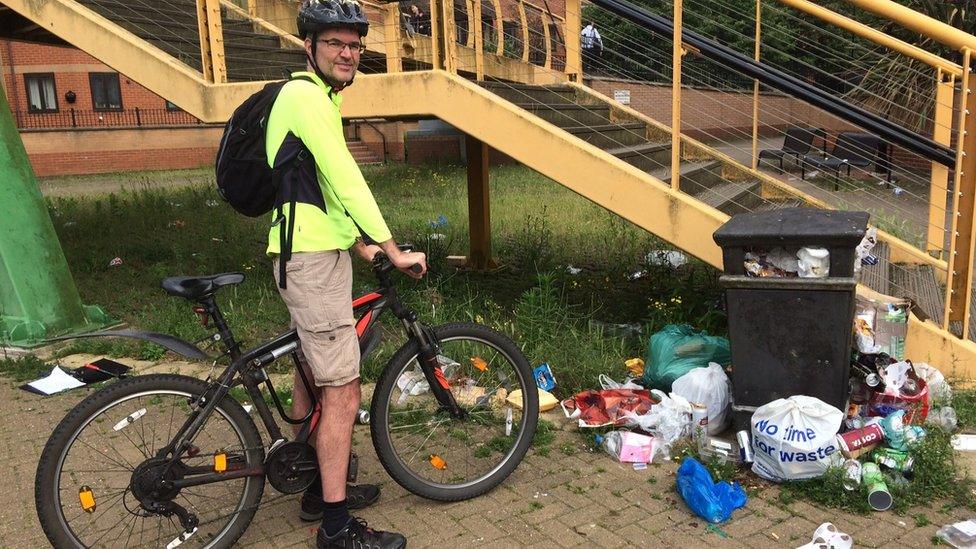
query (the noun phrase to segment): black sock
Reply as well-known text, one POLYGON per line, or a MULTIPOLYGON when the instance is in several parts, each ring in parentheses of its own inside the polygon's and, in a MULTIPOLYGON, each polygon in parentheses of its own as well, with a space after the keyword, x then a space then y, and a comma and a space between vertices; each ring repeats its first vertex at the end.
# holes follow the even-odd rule
POLYGON ((331 536, 335 535, 344 528, 350 519, 347 503, 345 499, 337 502, 324 502, 323 515, 321 526, 327 536, 331 536))

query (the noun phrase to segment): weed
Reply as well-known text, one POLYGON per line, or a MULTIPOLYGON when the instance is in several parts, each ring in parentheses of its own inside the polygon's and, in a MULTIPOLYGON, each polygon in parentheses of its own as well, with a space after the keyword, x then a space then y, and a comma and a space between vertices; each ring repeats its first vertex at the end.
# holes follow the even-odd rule
POLYGON ((8 358, 0 359, 0 374, 9 377, 15 382, 23 382, 32 381, 41 377, 50 372, 51 366, 40 359, 31 355, 27 355, 20 358, 14 359, 8 358))
POLYGON ((530 508, 533 510, 538 510, 543 508, 543 504, 539 502, 535 501, 531 502, 530 503, 530 508))
POLYGON ((585 487, 573 485, 567 485, 567 490, 568 490, 572 493, 579 495, 583 494, 587 491, 585 487))
POLYGON ((915 526, 920 528, 931 524, 931 522, 927 516, 923 513, 919 513, 914 516, 915 522, 915 526))
POLYGON ((560 445, 560 452, 565 455, 570 456, 574 455, 578 453, 578 449, 571 443, 564 443, 560 445))
POLYGON ((618 497, 623 497, 623 493, 621 491, 617 490, 612 490, 611 493, 613 496, 618 497))

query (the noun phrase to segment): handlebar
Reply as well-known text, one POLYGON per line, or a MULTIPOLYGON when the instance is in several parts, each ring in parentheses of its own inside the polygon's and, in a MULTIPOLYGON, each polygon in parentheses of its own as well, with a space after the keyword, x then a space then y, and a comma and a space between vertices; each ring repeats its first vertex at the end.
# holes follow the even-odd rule
MULTIPOLYGON (((384 252, 377 252, 373 258, 373 269, 376 274, 385 274, 390 272, 396 268, 384 252)), ((423 266, 420 264, 414 264, 408 269, 412 272, 418 274, 423 272, 423 266)), ((412 246, 408 244, 401 244, 397 246, 401 251, 406 252, 412 251, 412 246)))

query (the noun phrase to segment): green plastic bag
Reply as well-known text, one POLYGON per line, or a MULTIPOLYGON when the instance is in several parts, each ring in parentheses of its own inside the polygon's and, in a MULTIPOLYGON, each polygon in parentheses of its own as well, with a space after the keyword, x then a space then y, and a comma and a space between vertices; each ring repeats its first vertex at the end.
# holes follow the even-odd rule
POLYGON ((644 385, 649 388, 670 392, 674 381, 694 368, 707 367, 710 362, 716 362, 724 367, 729 365, 731 358, 729 342, 726 338, 719 336, 711 336, 703 331, 695 331, 690 325, 668 325, 650 337, 645 358, 646 366, 643 378, 644 385))

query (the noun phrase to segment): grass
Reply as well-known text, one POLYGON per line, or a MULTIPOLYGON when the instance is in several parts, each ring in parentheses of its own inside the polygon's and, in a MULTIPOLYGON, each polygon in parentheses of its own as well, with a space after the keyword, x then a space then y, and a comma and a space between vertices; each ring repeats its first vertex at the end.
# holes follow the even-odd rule
MULTIPOLYGON (((724 319, 711 313, 720 297, 716 271, 695 260, 678 269, 644 264, 647 251, 669 248, 657 238, 528 169, 512 166, 492 168, 493 255, 504 267, 493 273, 460 272, 445 265, 445 256, 467 252, 466 176, 464 167, 393 165, 363 170, 397 240, 412 242, 431 257, 431 275, 418 282, 403 277, 398 281, 403 299, 431 324, 460 320, 479 320, 508 334, 521 346, 533 365, 548 361, 558 376, 560 396, 595 386, 600 372, 623 378, 623 359, 644 354, 640 338, 610 336, 601 329, 604 324, 646 324, 645 332, 672 318, 704 318, 712 330, 724 331, 724 319), (634 282, 626 277, 642 267, 651 274, 634 282), (583 269, 577 276, 567 273, 567 264, 583 269), (445 235, 442 240, 429 238, 433 232, 445 235), (668 303, 665 312, 654 303, 668 303)), ((240 217, 222 202, 211 185, 159 190, 148 181, 132 190, 91 198, 61 197, 48 200, 52 219, 84 303, 98 304, 133 328, 170 334, 192 341, 207 335, 186 301, 166 296, 157 286, 164 276, 241 271, 248 276, 243 284, 222 290, 217 297, 225 317, 245 346, 257 344, 285 330, 290 320, 275 287, 265 249, 268 220, 240 217), (123 259, 120 266, 108 266, 115 256, 123 259)), ((160 347, 142 342, 103 339, 77 342, 63 351, 157 359, 165 354, 160 347)), ((373 381, 402 340, 398 323, 385 319, 384 341, 363 366, 364 381, 373 381)), ((374 283, 366 265, 357 260, 354 292, 366 292, 374 283)), ((178 173, 190 179, 203 179, 201 173, 178 173)), ((166 182, 174 177, 169 171, 157 175, 166 182)), ((282 362, 278 372, 291 367, 282 362)))

